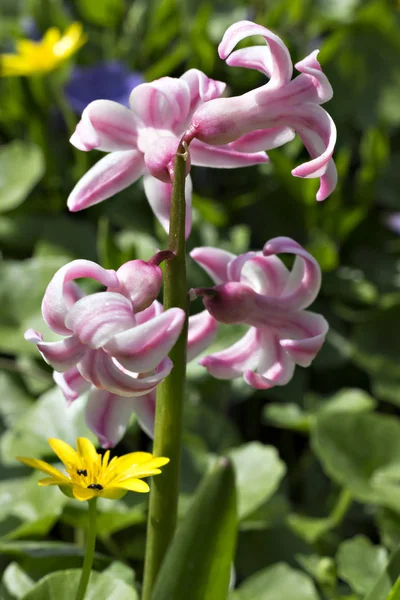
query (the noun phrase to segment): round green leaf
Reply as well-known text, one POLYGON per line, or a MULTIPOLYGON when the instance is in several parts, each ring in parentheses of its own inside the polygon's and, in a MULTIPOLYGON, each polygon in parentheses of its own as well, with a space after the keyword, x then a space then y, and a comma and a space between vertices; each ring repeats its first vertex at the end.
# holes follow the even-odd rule
POLYGON ((253 442, 239 447, 230 453, 235 469, 238 494, 238 514, 240 519, 250 514, 271 497, 277 489, 280 482, 286 471, 285 463, 280 459, 277 450, 271 446, 266 446, 258 442, 253 442))
MULTIPOLYGON (((21 600, 70 600, 74 598, 77 590, 81 573, 81 569, 70 569, 72 570, 59 571, 46 576, 37 583, 21 600)), ((120 579, 99 573, 92 572, 90 582, 85 596, 85 600, 138 600, 137 592, 120 579)))
POLYGON ((42 177, 45 165, 42 150, 36 145, 16 140, 10 144, 0 147, 0 212, 5 212, 18 206, 25 200, 32 189, 42 177))
POLYGON ((294 569, 283 563, 279 563, 268 568, 258 572, 244 581, 244 582, 234 594, 232 600, 319 600, 319 596, 311 579, 303 573, 294 569))
POLYGON ((383 505, 398 511, 400 506, 400 422, 398 418, 379 414, 355 413, 323 413, 318 416, 315 428, 312 433, 312 443, 315 453, 321 461, 326 472, 340 485, 346 487, 355 498, 361 501, 383 505))
POLYGON ((342 543, 339 547, 336 557, 339 577, 348 583, 355 592, 364 595, 372 588, 376 580, 384 570, 388 561, 388 555, 386 549, 381 546, 374 546, 369 539, 364 536, 360 535, 342 543))

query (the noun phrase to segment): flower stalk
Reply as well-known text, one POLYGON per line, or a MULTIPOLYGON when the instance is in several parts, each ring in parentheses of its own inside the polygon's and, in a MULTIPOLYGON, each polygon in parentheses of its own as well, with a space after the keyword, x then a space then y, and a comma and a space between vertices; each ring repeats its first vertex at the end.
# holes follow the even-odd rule
POLYGON ((75 600, 83 600, 85 596, 89 581, 94 557, 96 537, 96 524, 97 508, 96 506, 97 500, 96 496, 88 501, 88 527, 84 561, 80 580, 75 600))
MULTIPOLYGON (((143 594, 142 600, 150 600, 153 587, 161 565, 176 528, 179 488, 182 436, 182 424, 186 367, 187 329, 187 315, 185 325, 178 340, 169 355, 174 365, 170 375, 158 386, 155 426, 154 446, 153 451, 156 456, 166 454, 170 459, 170 465, 157 480, 153 480, 150 497, 143 594)), ((164 311, 175 306, 187 312, 187 297, 185 231, 185 176, 188 153, 186 144, 179 146, 174 163, 173 185, 171 205, 169 239, 169 249, 176 255, 165 263, 164 279, 164 311)))

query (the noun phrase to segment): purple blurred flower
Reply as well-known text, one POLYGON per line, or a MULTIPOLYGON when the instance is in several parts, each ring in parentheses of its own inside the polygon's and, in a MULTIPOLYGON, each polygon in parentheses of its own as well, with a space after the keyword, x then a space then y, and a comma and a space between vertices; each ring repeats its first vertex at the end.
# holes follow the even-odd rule
POLYGON ((108 61, 88 67, 84 67, 76 66, 73 71, 65 90, 68 99, 73 109, 77 113, 81 113, 89 103, 95 100, 100 99, 112 100, 129 107, 129 97, 132 89, 143 82, 143 77, 140 73, 130 72, 124 63, 113 61, 108 61))
POLYGON ((388 228, 392 231, 397 234, 400 234, 400 212, 393 212, 385 217, 384 221, 388 228))

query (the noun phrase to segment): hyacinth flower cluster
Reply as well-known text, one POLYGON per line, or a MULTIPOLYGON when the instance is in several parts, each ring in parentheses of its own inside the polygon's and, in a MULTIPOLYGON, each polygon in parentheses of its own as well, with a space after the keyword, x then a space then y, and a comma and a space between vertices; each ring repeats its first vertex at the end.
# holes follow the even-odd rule
MULTIPOLYGON (((295 66, 301 74, 292 80, 293 67, 289 53, 282 40, 266 28, 247 21, 241 21, 228 28, 219 47, 219 54, 229 65, 257 69, 269 77, 269 82, 238 97, 222 97, 226 84, 210 79, 200 71, 192 68, 179 78, 166 77, 136 86, 131 93, 129 108, 109 100, 96 100, 86 107, 70 141, 83 152, 95 149, 108 153, 77 184, 67 203, 72 211, 89 207, 113 195, 143 176, 145 192, 154 212, 167 231, 169 227, 175 156, 181 139, 186 144, 184 191, 186 205, 185 236, 190 234, 191 164, 224 168, 242 167, 268 161, 265 150, 284 144, 298 133, 313 159, 292 171, 295 176, 321 178, 317 199, 322 200, 333 190, 336 182, 336 171, 332 157, 335 140, 335 128, 332 120, 320 105, 331 98, 332 89, 313 52, 295 66), (268 44, 232 51, 240 40, 260 34, 268 44)), ((66 338, 56 342, 45 342, 38 332, 29 329, 25 338, 36 344, 43 357, 55 370, 54 378, 69 403, 87 391, 86 421, 105 448, 115 445, 123 436, 132 411, 136 414, 143 429, 151 436, 154 430, 156 388, 171 372, 173 365, 168 355, 184 328, 185 311, 175 306, 164 311, 157 300, 162 284, 161 260, 174 258, 173 247, 147 261, 130 261, 116 271, 106 270, 90 261, 76 260, 59 270, 47 288, 42 307, 44 320, 53 331, 66 338), (92 278, 107 288, 103 291, 85 296, 74 280, 83 277, 92 278)), ((243 323, 250 326, 249 332, 230 348, 203 358, 200 362, 212 376, 228 379, 242 375, 247 383, 258 390, 285 384, 293 377, 295 365, 308 366, 322 345, 328 328, 324 318, 306 310, 319 292, 321 276, 316 260, 292 239, 276 238, 265 245, 262 252, 250 252, 238 257, 219 249, 197 248, 190 254, 212 277, 217 285, 209 289, 195 289, 192 295, 202 295, 206 311, 189 319, 187 341, 188 359, 196 357, 213 341, 218 323, 243 323), (290 272, 276 254, 291 253, 297 257, 290 272)))
POLYGON ((265 244, 262 252, 248 252, 239 256, 220 249, 207 247, 193 249, 191 256, 213 279, 217 285, 209 289, 199 288, 192 291, 192 297, 203 296, 204 305, 211 315, 221 323, 250 325, 249 330, 240 340, 228 348, 205 357, 200 362, 210 374, 219 379, 232 379, 242 375, 247 384, 256 389, 267 389, 277 385, 285 385, 292 379, 296 364, 307 368, 323 345, 328 329, 328 324, 322 316, 313 312, 304 310, 315 300, 321 286, 321 272, 317 261, 295 241, 289 238, 281 237, 270 240, 265 244), (292 254, 296 256, 291 272, 276 255, 282 253, 292 254))
MULTIPOLYGON (((42 312, 45 321, 52 331, 65 337, 59 341, 45 342, 41 334, 31 329, 26 332, 25 339, 36 344, 44 359, 55 369, 54 378, 69 404, 85 392, 89 392, 86 407, 86 422, 99 439, 102 447, 112 447, 123 437, 131 415, 135 413, 142 428, 152 437, 154 427, 155 409, 155 388, 170 372, 173 366, 167 355, 181 333, 185 316, 184 311, 174 307, 166 311, 156 299, 162 285, 162 273, 158 262, 168 256, 168 251, 158 253, 149 261, 134 260, 124 264, 116 271, 104 269, 92 261, 76 260, 59 269, 48 286, 42 304, 42 312), (106 291, 86 295, 74 280, 78 278, 90 278, 108 287, 106 291)), ((203 351, 215 337, 217 323, 206 310, 189 319, 188 344, 188 360, 192 359, 203 351)))
POLYGON ((336 141, 336 127, 331 117, 320 105, 330 100, 333 94, 330 83, 322 71, 317 58, 318 51, 314 51, 294 66, 300 74, 292 80, 293 66, 288 49, 280 38, 264 27, 248 21, 241 21, 228 28, 219 46, 219 55, 230 66, 255 69, 270 78, 266 84, 237 97, 214 99, 198 109, 194 115, 184 139, 188 142, 196 138, 210 145, 226 145, 242 152, 255 152, 265 149, 271 138, 271 129, 276 130, 280 145, 292 139, 295 133, 299 135, 312 159, 294 169, 292 173, 295 177, 310 178, 320 178, 320 187, 317 194, 317 200, 321 201, 331 194, 337 184, 337 172, 332 156, 336 141), (233 51, 237 44, 248 36, 262 36, 268 45, 252 46, 233 51))
MULTIPOLYGON (((137 85, 130 95, 130 108, 109 100, 96 100, 88 105, 70 141, 77 148, 83 151, 98 150, 109 153, 83 176, 69 196, 68 207, 72 212, 85 209, 106 199, 126 188, 142 177, 145 193, 151 208, 163 227, 168 232, 172 189, 171 178, 172 164, 181 137, 188 127, 195 111, 210 100, 221 96, 225 89, 225 83, 210 79, 198 69, 191 69, 178 78, 164 77, 153 82, 137 85)), ((189 164, 221 168, 235 168, 263 163, 268 160, 264 151, 241 152, 228 145, 220 148, 211 146, 199 140, 192 140, 189 164)), ((192 186, 189 174, 186 179, 186 237, 191 233, 191 206, 192 186)), ((276 147, 274 137, 269 147, 276 147)))
POLYGON ((42 304, 43 318, 51 330, 63 338, 47 343, 37 331, 29 330, 25 334, 55 371, 54 378, 70 404, 87 392, 86 421, 104 447, 114 446, 123 436, 133 411, 143 429, 154 437, 154 456, 170 458, 170 463, 151 492, 143 593, 143 600, 151 599, 155 579, 176 526, 182 434, 182 418, 185 399, 185 364, 209 347, 220 324, 243 324, 250 327, 244 337, 231 346, 203 357, 200 361, 205 373, 220 379, 242 378, 254 389, 265 389, 289 383, 297 366, 308 367, 323 345, 329 327, 324 318, 308 309, 317 296, 322 282, 318 262, 294 240, 281 236, 266 242, 262 251, 250 251, 238 256, 217 248, 196 248, 190 255, 214 280, 214 287, 187 289, 185 241, 191 230, 191 165, 234 169, 268 162, 267 150, 290 142, 297 133, 311 158, 293 170, 293 176, 321 179, 316 200, 324 200, 335 188, 337 176, 332 156, 336 139, 335 123, 321 105, 330 99, 333 91, 317 60, 316 50, 294 66, 300 74, 292 79, 293 67, 288 49, 280 38, 264 27, 244 20, 228 28, 219 47, 219 54, 230 66, 256 69, 268 77, 269 82, 238 97, 224 97, 225 83, 213 80, 197 69, 191 69, 178 78, 166 77, 134 87, 127 107, 110 100, 95 100, 85 108, 70 142, 81 151, 97 150, 107 153, 78 182, 67 200, 71 212, 84 209, 111 197, 143 177, 144 192, 156 217, 169 234, 167 250, 158 251, 150 261, 132 260, 115 271, 85 260, 76 260, 60 269, 48 285, 42 304), (86 295, 74 280, 89 277, 106 289, 86 295), (240 41, 256 34, 264 39, 264 45, 233 50, 240 41), (205 311, 188 318, 188 299, 202 298, 205 311), (291 254, 295 261, 289 269, 279 256, 291 254), (164 307, 157 300, 162 287, 164 307))

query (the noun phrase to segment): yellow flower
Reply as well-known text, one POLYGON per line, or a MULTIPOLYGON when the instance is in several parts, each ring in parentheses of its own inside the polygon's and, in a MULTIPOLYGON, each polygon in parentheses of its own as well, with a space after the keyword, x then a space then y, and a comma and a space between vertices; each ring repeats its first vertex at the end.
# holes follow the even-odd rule
POLYGON ((103 456, 97 453, 93 444, 86 438, 77 438, 77 451, 60 439, 50 438, 48 442, 55 453, 64 464, 66 469, 66 474, 42 460, 24 457, 16 457, 19 461, 51 476, 38 481, 40 486, 58 485, 63 492, 81 501, 89 500, 95 497, 102 497, 110 499, 119 499, 129 491, 145 493, 149 491, 149 485, 140 478, 156 475, 161 473, 160 467, 168 463, 170 459, 162 457, 154 457, 151 453, 141 452, 133 452, 120 457, 115 457, 109 462, 110 453, 108 450, 103 456))
POLYGON ((51 71, 77 51, 86 41, 86 37, 83 33, 82 25, 76 21, 68 27, 62 36, 58 28, 52 28, 48 29, 41 40, 37 42, 26 39, 19 40, 16 45, 17 53, 0 55, 0 76, 11 76, 32 75, 46 73, 51 71))

